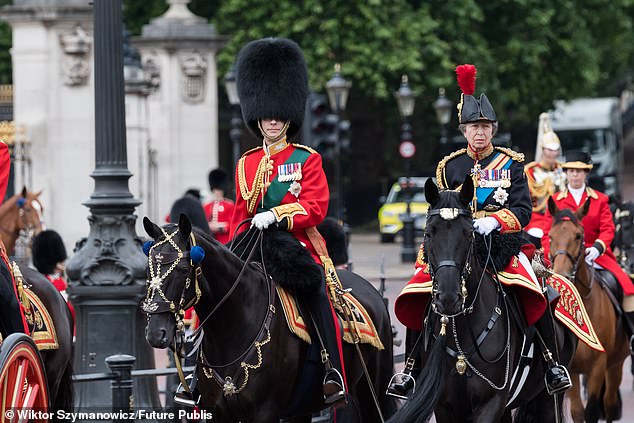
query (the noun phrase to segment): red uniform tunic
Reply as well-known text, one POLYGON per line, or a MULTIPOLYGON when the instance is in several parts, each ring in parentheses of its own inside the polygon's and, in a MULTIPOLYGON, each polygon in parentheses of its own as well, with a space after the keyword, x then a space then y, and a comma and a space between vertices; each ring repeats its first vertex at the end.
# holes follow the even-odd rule
POLYGON ((6 194, 8 183, 10 171, 10 156, 9 149, 6 143, 0 141, 0 203, 2 203, 6 194))
POLYGON ((215 200, 205 204, 203 206, 207 219, 210 224, 210 229, 217 240, 225 245, 230 240, 229 233, 230 228, 229 228, 234 209, 234 202, 228 199, 223 199, 221 200, 215 200), (216 224, 221 226, 219 230, 212 229, 212 223, 216 224))
POLYGON ((329 198, 328 184, 322 165, 321 155, 308 147, 296 144, 288 144, 284 139, 269 147, 271 158, 266 158, 263 148, 259 147, 245 153, 238 163, 236 174, 236 201, 229 234, 233 235, 236 230, 240 232, 249 228, 249 224, 245 223, 238 229, 241 222, 252 217, 259 212, 267 210, 273 211, 278 222, 285 222, 287 229, 308 248, 316 261, 321 263, 306 233, 306 229, 322 222, 327 213, 329 198), (287 178, 294 178, 293 182, 278 204, 263 203, 263 196, 270 187, 266 187, 267 181, 276 182, 280 170, 287 178), (299 150, 296 155, 303 153, 308 155, 295 176, 289 175, 289 169, 297 169, 296 162, 292 156, 299 150))
MULTIPOLYGON (((625 295, 634 295, 634 285, 629 277, 620 267, 610 247, 615 233, 615 227, 612 214, 609 207, 609 200, 606 195, 591 188, 586 187, 579 204, 576 204, 574 197, 566 190, 556 193, 553 197, 559 209, 569 209, 575 212, 589 197, 590 203, 588 213, 582 220, 584 231, 584 239, 586 248, 595 246, 601 254, 594 262, 614 275, 622 287, 625 295)), ((545 255, 548 258, 549 246, 549 240, 547 232, 543 239, 545 255)), ((552 216, 547 212, 548 223, 547 230, 552 226, 552 216)))
POLYGON ((525 171, 530 192, 533 209, 531 219, 529 223, 524 229, 538 228, 545 232, 550 223, 548 218, 545 215, 547 207, 547 201, 550 196, 556 192, 562 190, 565 186, 565 175, 559 163, 557 163, 551 168, 540 162, 533 161, 525 166, 525 171))

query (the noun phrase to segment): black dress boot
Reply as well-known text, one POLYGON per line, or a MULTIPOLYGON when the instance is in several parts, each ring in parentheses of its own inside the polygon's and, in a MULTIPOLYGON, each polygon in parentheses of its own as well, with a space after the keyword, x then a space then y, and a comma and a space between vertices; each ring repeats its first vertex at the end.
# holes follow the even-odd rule
POLYGON ((421 332, 410 329, 406 329, 406 356, 407 358, 405 367, 403 371, 394 375, 391 379, 387 389, 386 394, 400 399, 408 399, 415 390, 415 381, 421 372, 420 360, 416 349, 421 332))
POLYGON ((538 336, 541 340, 540 345, 542 349, 542 354, 546 364, 545 379, 546 388, 549 395, 553 395, 564 391, 568 389, 572 386, 568 370, 553 357, 553 352, 558 355, 558 351, 555 334, 553 317, 549 307, 544 314, 536 324, 538 336))
MULTIPOLYGON (((630 350, 630 354, 632 357, 632 365, 634 369, 634 311, 629 312, 624 312, 623 315, 625 320, 624 325, 628 338, 629 342, 628 342, 630 350)), ((633 373, 634 375, 634 370, 633 373)))
POLYGON ((314 292, 314 295, 306 295, 301 299, 304 306, 307 310, 313 323, 315 334, 322 348, 321 355, 322 362, 326 367, 326 372, 323 381, 323 386, 324 402, 329 405, 335 408, 339 408, 344 407, 347 403, 345 385, 343 377, 343 369, 339 353, 335 323, 332 316, 331 307, 326 294, 325 287, 323 287, 314 292))

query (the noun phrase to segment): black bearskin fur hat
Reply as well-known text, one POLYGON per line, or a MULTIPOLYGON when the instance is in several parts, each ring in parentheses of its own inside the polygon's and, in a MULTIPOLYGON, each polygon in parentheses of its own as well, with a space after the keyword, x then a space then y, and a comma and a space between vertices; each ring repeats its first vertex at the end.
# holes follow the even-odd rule
POLYGON ((287 134, 289 139, 294 137, 301 127, 304 117, 305 105, 308 92, 308 79, 306 65, 302 51, 294 41, 282 38, 267 38, 253 41, 245 45, 238 54, 236 65, 237 86, 243 118, 248 128, 258 138, 262 138, 258 126, 258 121, 262 119, 278 119, 291 122, 287 134))
POLYGON ((344 265, 348 264, 348 254, 345 233, 343 228, 335 218, 329 216, 325 218, 323 222, 316 226, 318 230, 324 239, 326 243, 328 253, 332 261, 335 266, 344 265))
POLYGON ((207 235, 211 236, 211 234, 202 203, 197 199, 190 195, 186 195, 174 201, 170 213, 170 222, 174 223, 178 223, 180 219, 180 215, 183 214, 187 216, 191 222, 192 226, 201 230, 207 235))
POLYGON ((228 177, 227 173, 221 168, 217 168, 210 171, 208 176, 208 180, 210 189, 219 189, 225 191, 227 190, 228 177))
POLYGON ((50 230, 45 230, 36 235, 32 242, 32 260, 34 265, 39 272, 46 275, 54 273, 57 264, 65 261, 67 257, 65 246, 60 236, 56 231, 50 230))

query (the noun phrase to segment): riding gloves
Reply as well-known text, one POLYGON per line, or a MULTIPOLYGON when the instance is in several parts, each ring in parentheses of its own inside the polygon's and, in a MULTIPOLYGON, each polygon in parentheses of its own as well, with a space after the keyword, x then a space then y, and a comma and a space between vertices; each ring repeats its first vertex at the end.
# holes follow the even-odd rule
POLYGON ((587 264, 592 265, 596 259, 600 256, 600 254, 599 250, 595 247, 590 247, 585 249, 585 260, 587 264))
POLYGON ((276 217, 272 211, 261 212, 256 214, 252 219, 251 224, 252 228, 254 226, 258 229, 265 229, 267 228, 276 221, 276 217))
POLYGON ((494 230, 500 228, 500 223, 493 217, 490 216, 486 217, 475 219, 474 223, 474 227, 477 233, 482 235, 486 235, 490 234, 494 230))

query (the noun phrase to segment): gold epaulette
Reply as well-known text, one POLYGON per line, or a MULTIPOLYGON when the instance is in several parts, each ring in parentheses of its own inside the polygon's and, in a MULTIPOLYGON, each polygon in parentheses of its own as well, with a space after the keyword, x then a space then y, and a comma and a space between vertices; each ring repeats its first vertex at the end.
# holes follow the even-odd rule
POLYGON ((523 153, 519 153, 509 148, 503 147, 498 147, 500 146, 494 148, 498 149, 497 150, 502 152, 506 154, 511 157, 514 161, 521 163, 525 161, 525 156, 523 153))
POLYGON ((444 189, 449 188, 445 186, 442 176, 442 172, 447 162, 452 159, 467 152, 466 148, 461 149, 456 151, 446 156, 438 163, 436 171, 436 181, 440 189, 444 189))
POLYGON ((538 163, 537 161, 533 161, 525 165, 525 169, 527 170, 532 168, 538 165, 538 163))
POLYGON ((253 148, 249 150, 248 150, 242 154, 242 157, 244 157, 250 154, 262 149, 263 148, 262 146, 258 146, 258 147, 253 148))
POLYGON ((296 143, 292 143, 293 146, 307 151, 312 154, 317 153, 318 155, 318 152, 310 147, 305 145, 296 143))

